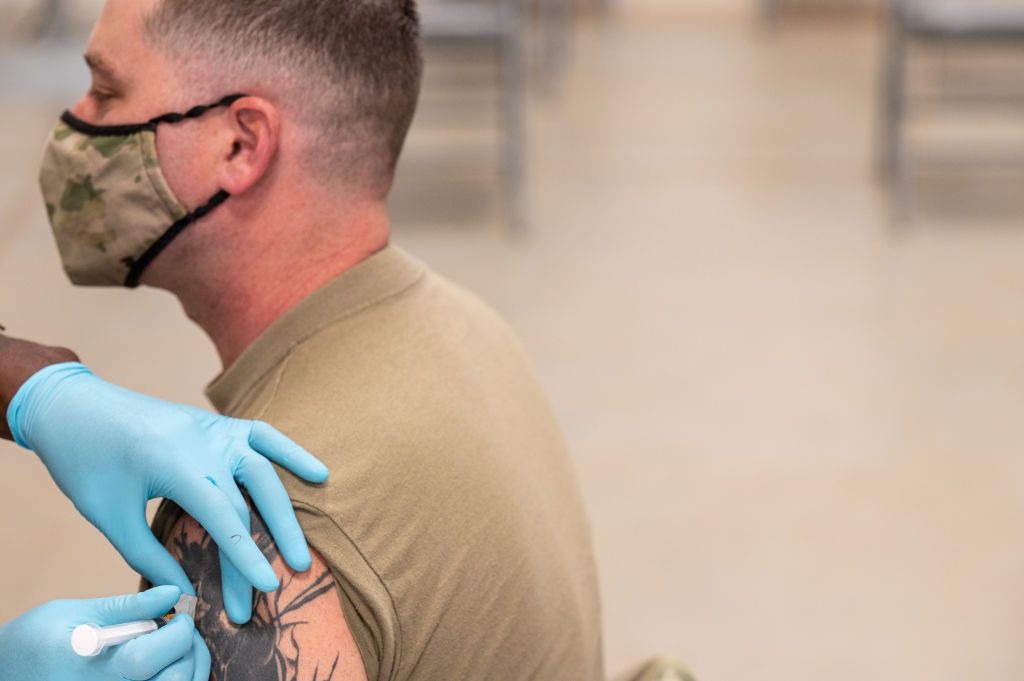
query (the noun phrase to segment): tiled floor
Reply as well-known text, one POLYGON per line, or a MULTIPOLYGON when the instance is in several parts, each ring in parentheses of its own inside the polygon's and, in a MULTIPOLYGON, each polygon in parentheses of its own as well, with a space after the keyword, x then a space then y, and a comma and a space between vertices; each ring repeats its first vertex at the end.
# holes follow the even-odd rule
MULTIPOLYGON (((982 214, 962 209, 950 220, 948 206, 968 206, 966 181, 935 177, 916 226, 894 232, 873 179, 871 162, 877 45, 872 25, 856 21, 800 22, 771 31, 734 20, 633 19, 583 26, 562 88, 531 106, 532 235, 510 241, 496 224, 487 154, 470 154, 453 164, 431 107, 413 138, 395 202, 398 242, 491 301, 520 330, 565 424, 592 516, 602 577, 609 672, 661 650, 684 656, 702 679, 1004 681, 1024 673, 1024 406, 1024 214, 1011 198, 982 214), (445 154, 443 182, 434 178, 439 154, 445 154)), ((168 398, 201 403, 200 387, 217 369, 214 354, 169 298, 157 292, 74 291, 62 280, 32 183, 39 144, 59 103, 19 97, 2 102, 0 190, 0 314, 13 333, 70 345, 106 377, 168 398)), ((28 454, 0 445, 0 510, 6 542, 0 620, 51 597, 113 594, 134 588, 132 575, 57 493, 28 454)), ((429 82, 442 81, 446 66, 437 64, 429 82)))

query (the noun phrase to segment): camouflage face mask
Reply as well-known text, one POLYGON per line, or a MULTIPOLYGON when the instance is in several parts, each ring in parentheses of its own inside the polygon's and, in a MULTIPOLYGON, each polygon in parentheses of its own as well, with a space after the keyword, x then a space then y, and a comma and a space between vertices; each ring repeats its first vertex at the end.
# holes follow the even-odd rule
POLYGON ((65 112, 48 142, 40 174, 40 184, 65 271, 74 284, 84 286, 118 286, 137 287, 143 272, 168 245, 189 226, 206 215, 230 196, 221 190, 206 204, 192 212, 188 211, 171 191, 161 171, 157 156, 156 135, 158 126, 200 117, 213 108, 229 105, 244 95, 232 95, 212 105, 196 107, 183 114, 172 113, 135 125, 95 126, 65 112))

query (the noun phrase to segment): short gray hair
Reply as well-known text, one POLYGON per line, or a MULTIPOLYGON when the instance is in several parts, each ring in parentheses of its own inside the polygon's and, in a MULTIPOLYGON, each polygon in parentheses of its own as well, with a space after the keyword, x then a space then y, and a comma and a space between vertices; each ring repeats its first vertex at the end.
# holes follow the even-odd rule
MULTIPOLYGON (((308 159, 329 181, 343 179, 387 193, 417 105, 423 68, 418 14, 414 0, 161 0, 145 20, 144 32, 151 43, 174 56, 182 64, 206 64, 205 70, 217 74, 208 86, 239 91, 270 81, 290 95, 289 110, 297 113, 316 133, 308 159)), ((231 92, 209 92, 218 98, 231 92)))

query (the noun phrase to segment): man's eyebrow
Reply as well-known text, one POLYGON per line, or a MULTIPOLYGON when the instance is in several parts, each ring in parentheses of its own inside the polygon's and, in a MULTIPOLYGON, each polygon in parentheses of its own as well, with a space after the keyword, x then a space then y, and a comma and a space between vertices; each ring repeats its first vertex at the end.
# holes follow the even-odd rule
POLYGON ((95 76, 98 76, 108 81, 112 84, 117 85, 121 84, 121 80, 112 67, 103 57, 96 53, 88 52, 84 55, 84 60, 95 76))

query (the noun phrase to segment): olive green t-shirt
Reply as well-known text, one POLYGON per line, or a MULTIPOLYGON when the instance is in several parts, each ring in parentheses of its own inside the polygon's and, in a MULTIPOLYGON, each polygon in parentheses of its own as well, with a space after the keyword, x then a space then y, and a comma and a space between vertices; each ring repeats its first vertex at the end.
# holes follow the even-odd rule
MULTIPOLYGON (((479 680, 597 681, 603 678, 600 612, 590 530, 564 440, 523 349, 497 313, 392 245, 332 281, 283 316, 207 389, 208 398, 224 415, 267 420, 325 462, 332 472, 325 486, 309 485, 280 470, 309 542, 326 559, 336 580, 347 622, 359 647, 370 680, 412 681, 479 680)), ((161 541, 180 511, 172 503, 163 505, 153 526, 161 541)))

